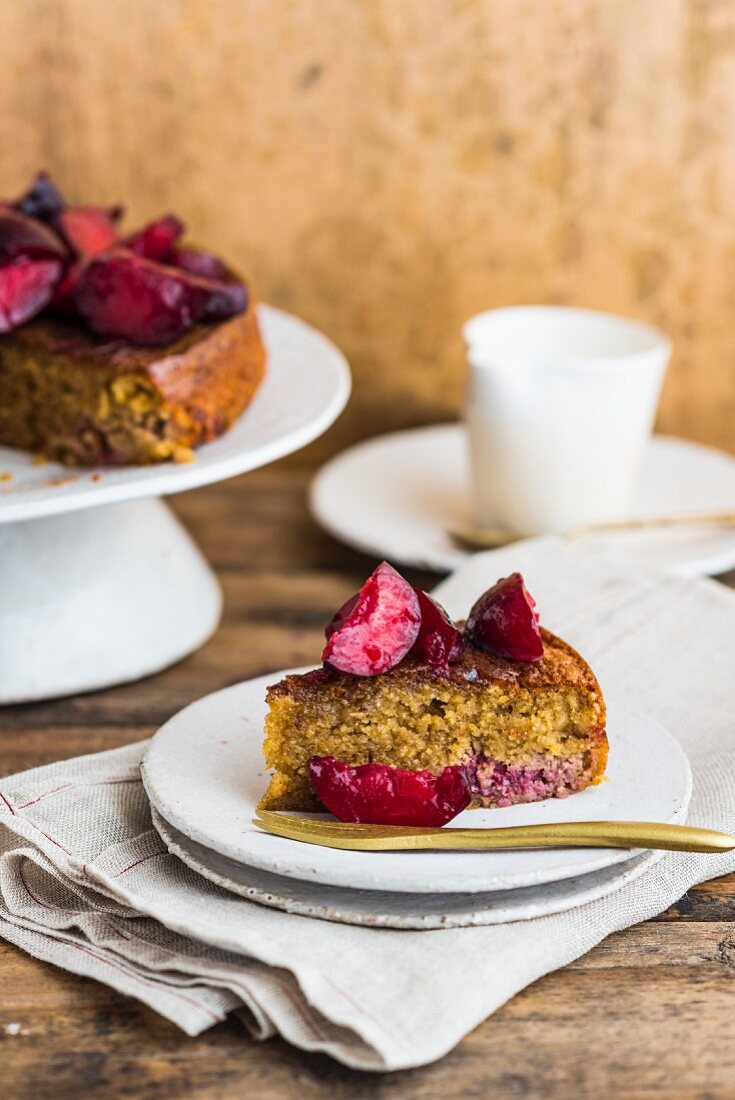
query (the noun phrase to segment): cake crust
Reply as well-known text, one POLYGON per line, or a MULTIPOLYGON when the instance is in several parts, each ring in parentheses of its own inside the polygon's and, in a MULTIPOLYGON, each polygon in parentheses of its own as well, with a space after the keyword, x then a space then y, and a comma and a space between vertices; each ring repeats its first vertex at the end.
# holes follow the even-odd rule
MULTIPOLYGON (((439 673, 409 653, 397 667, 381 675, 391 677, 392 681, 418 685, 442 681, 479 687, 495 684, 511 685, 528 690, 577 688, 598 694, 603 708, 602 695, 597 679, 589 666, 572 646, 542 627, 541 633, 544 644, 544 657, 538 662, 522 662, 506 659, 468 644, 458 660, 439 673)), ((325 685, 342 684, 347 690, 361 679, 323 666, 307 674, 288 676, 268 689, 269 698, 285 694, 300 700, 318 697, 325 685)))

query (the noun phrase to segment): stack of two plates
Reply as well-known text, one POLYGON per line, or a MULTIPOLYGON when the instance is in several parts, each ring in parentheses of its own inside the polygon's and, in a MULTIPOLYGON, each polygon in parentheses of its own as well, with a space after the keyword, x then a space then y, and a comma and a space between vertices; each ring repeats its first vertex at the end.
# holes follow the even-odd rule
MULTIPOLYGON (((197 701, 169 721, 155 736, 142 765, 143 781, 152 805, 153 822, 169 850, 197 873, 230 891, 263 905, 319 919, 373 927, 429 929, 482 925, 529 919, 577 907, 621 888, 655 864, 664 853, 614 849, 566 849, 514 851, 354 852, 313 846, 266 834, 251 823, 268 779, 261 752, 266 686, 285 674, 276 673, 229 688, 197 701)), ((691 791, 690 765, 675 739, 653 720, 629 710, 623 702, 608 699, 608 732, 611 749, 606 781, 571 798, 459 815, 452 825, 480 828, 577 820, 637 820, 684 823, 691 791)))

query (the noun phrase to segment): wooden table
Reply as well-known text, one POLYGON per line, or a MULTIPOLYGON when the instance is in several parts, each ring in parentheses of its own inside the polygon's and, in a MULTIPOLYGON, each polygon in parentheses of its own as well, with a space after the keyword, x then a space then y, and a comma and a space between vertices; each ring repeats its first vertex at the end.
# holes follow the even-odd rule
MULTIPOLYGON (((735 875, 697 887, 660 918, 612 936, 592 952, 520 993, 438 1064, 414 1071, 376 1076, 349 1071, 323 1056, 306 1055, 275 1039, 264 1044, 251 1041, 237 1021, 227 1021, 193 1040, 139 1004, 99 984, 53 969, 0 941, 0 1060, 3 1100, 63 1100, 68 1097, 195 1098, 209 1100, 331 1097, 340 1100, 399 1097, 403 1100, 460 1097, 587 1098, 627 1097, 728 1098, 735 1096, 735 875)), ((304 502, 309 470, 283 463, 243 478, 174 498, 173 503, 218 572, 225 591, 225 616, 220 631, 200 652, 165 673, 136 684, 86 696, 0 710, 2 775, 83 753, 107 749, 149 736, 165 719, 194 698, 242 679, 313 660, 319 649, 323 623, 375 564, 337 544, 312 525, 304 502)), ((414 583, 431 584, 433 577, 413 573, 414 583)))

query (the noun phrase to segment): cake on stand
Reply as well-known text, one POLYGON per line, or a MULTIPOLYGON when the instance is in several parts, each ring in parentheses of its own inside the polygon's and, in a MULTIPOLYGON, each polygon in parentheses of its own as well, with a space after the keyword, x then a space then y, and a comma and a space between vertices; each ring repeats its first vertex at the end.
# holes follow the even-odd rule
POLYGON ((260 321, 268 354, 267 375, 252 404, 224 436, 200 448, 193 463, 73 470, 50 463, 39 465, 26 453, 0 446, 0 705, 44 699, 122 684, 161 670, 198 648, 216 629, 223 604, 218 582, 196 545, 160 498, 218 481, 261 467, 312 442, 331 425, 345 406, 350 392, 350 372, 343 354, 321 334, 298 319, 271 307, 261 306, 260 321))

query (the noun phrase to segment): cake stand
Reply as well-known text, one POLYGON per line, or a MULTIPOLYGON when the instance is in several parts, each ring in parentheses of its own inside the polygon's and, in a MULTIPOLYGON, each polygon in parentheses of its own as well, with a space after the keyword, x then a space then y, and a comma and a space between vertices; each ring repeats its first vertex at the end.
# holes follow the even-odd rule
POLYGON ((258 468, 301 448, 322 434, 343 410, 350 393, 350 372, 343 354, 316 330, 282 311, 262 305, 259 313, 268 356, 267 375, 252 404, 223 437, 200 448, 191 464, 73 470, 50 463, 39 465, 26 453, 0 446, 0 703, 7 704, 57 697, 131 681, 165 668, 199 647, 217 628, 223 603, 219 586, 204 557, 160 497, 216 482, 258 468))

